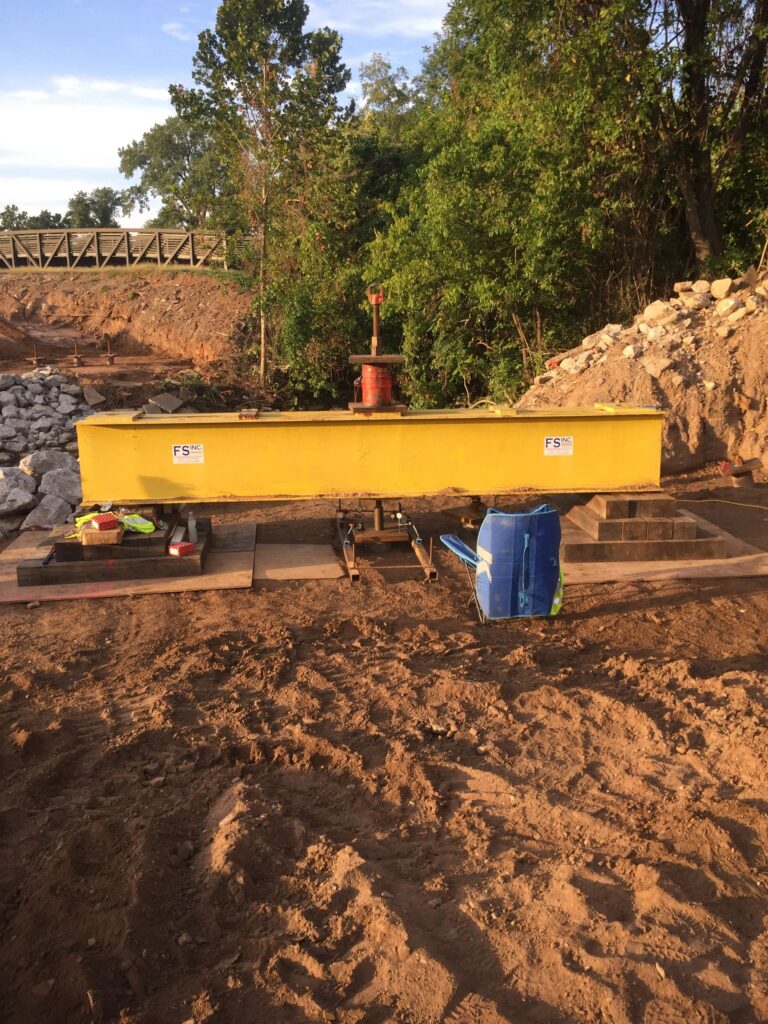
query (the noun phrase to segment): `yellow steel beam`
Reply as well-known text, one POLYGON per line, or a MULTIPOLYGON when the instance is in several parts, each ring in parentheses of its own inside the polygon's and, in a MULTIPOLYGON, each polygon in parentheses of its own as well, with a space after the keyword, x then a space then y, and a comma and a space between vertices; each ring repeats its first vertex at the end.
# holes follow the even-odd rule
POLYGON ((660 470, 662 413, 654 409, 599 406, 594 408, 517 410, 506 409, 411 411, 402 416, 387 414, 360 416, 346 411, 262 413, 254 419, 240 419, 237 413, 146 416, 139 412, 95 414, 77 424, 84 501, 122 503, 329 498, 356 496, 405 497, 446 494, 497 495, 524 490, 544 492, 603 491, 658 487, 660 470))

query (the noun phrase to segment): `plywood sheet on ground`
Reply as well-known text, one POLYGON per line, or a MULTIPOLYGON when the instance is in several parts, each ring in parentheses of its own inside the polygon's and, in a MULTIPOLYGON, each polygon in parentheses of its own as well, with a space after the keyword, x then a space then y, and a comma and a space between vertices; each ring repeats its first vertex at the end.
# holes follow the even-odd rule
POLYGON ((51 545, 51 532, 30 532, 23 534, 0 553, 0 604, 36 601, 44 602, 76 599, 117 597, 150 594, 250 588, 253 576, 253 556, 256 534, 256 523, 250 522, 214 526, 214 546, 207 559, 205 572, 200 576, 143 580, 104 581, 85 583, 19 587, 16 581, 16 564, 22 560, 44 557, 51 545))
MULTIPOLYGON (((723 537, 726 543, 727 558, 722 559, 633 562, 567 563, 563 567, 566 584, 579 584, 633 581, 659 582, 689 579, 708 579, 768 576, 768 553, 741 540, 686 508, 686 514, 697 521, 702 528, 723 537)), ((563 540, 591 540, 588 536, 567 520, 562 520, 563 540)))
POLYGON ((253 580, 283 580, 336 579, 344 576, 344 571, 331 545, 323 544, 259 544, 255 548, 253 580))

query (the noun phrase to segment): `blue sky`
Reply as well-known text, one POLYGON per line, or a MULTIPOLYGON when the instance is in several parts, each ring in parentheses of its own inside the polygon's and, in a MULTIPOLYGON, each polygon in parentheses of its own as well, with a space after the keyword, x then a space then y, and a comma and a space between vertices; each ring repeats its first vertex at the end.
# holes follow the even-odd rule
MULTIPOLYGON (((137 138, 171 113, 166 89, 171 82, 188 82, 198 32, 214 24, 217 0, 0 0, 0 208, 13 203, 33 214, 43 208, 63 213, 72 193, 105 184, 120 187, 126 183, 117 170, 117 148, 137 138)), ((449 0, 310 0, 309 27, 331 26, 344 36, 344 59, 356 77, 360 63, 374 52, 388 53, 393 63, 417 71, 425 46, 430 44, 447 8, 449 0)), ((130 222, 138 225, 148 214, 131 217, 130 222)))

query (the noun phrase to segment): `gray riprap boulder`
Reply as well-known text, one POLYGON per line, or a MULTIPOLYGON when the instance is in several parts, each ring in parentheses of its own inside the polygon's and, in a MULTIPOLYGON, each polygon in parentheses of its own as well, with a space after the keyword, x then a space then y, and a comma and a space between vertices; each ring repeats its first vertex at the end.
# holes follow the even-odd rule
POLYGON ((0 375, 0 391, 4 391, 19 384, 19 378, 14 375, 0 375))
POLYGON ((56 409, 62 416, 67 416, 74 412, 78 407, 78 402, 71 396, 66 394, 62 394, 59 399, 56 409))
POLYGON ((18 404, 17 396, 8 390, 0 391, 0 406, 17 406, 18 404))
POLYGON ((12 439, 16 437, 16 431, 12 428, 1 422, 0 423, 0 441, 12 439))
POLYGON ((15 438, 3 441, 4 450, 18 455, 26 451, 27 444, 25 439, 17 437, 13 437, 15 438))
POLYGON ((58 425, 59 421, 50 417, 43 417, 36 421, 34 425, 36 430, 39 432, 49 431, 58 425))
POLYGON ((68 469, 53 469, 44 474, 38 488, 42 494, 49 494, 60 498, 73 506, 79 504, 82 499, 81 481, 79 473, 68 469))
POLYGON ((172 413, 176 411, 184 405, 183 401, 175 395, 167 392, 152 396, 150 403, 159 407, 164 413, 172 413))
POLYGON ((34 508, 38 503, 38 499, 31 493, 22 487, 15 487, 6 495, 0 504, 0 516, 26 511, 34 508))
POLYGON ((55 526, 66 521, 71 514, 71 509, 68 503, 53 495, 45 495, 41 500, 38 506, 25 518, 20 527, 22 531, 30 529, 50 529, 55 526))
POLYGON ((38 451, 26 456, 20 461, 19 470, 30 477, 34 477, 40 480, 47 473, 54 470, 68 470, 79 475, 79 468, 77 460, 70 453, 54 450, 48 451, 38 451))
POLYGON ((79 399, 82 395, 82 389, 77 385, 66 383, 60 383, 60 390, 62 393, 79 399))
POLYGON ((4 424, 9 427, 15 430, 17 434, 27 435, 29 428, 29 422, 26 420, 13 417, 4 418, 4 424))
POLYGON ((89 407, 96 407, 101 405, 107 401, 107 398, 90 385, 85 385, 83 388, 83 398, 89 407))
POLYGON ((26 490, 30 493, 34 493, 37 489, 37 481, 19 468, 4 468, 0 470, 0 491, 4 488, 7 492, 14 488, 20 487, 26 490))

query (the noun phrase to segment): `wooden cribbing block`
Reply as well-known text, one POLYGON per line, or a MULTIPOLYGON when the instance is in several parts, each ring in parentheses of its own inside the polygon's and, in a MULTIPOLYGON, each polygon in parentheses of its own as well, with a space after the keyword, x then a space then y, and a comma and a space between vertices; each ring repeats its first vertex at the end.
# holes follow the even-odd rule
POLYGON ((717 559, 725 558, 727 554, 725 542, 720 536, 708 536, 692 540, 616 541, 604 542, 588 540, 583 541, 568 541, 563 544, 561 549, 563 562, 606 562, 717 559))
POLYGON ((586 507, 592 511, 598 517, 602 519, 624 519, 629 517, 629 496, 621 494, 597 494, 588 502, 586 507))
POLYGON ((676 502, 675 498, 662 492, 631 495, 629 503, 629 517, 645 519, 670 517, 675 514, 676 502))
POLYGON ((657 492, 641 492, 629 494, 597 494, 586 505, 599 518, 610 520, 620 519, 653 518, 666 518, 675 515, 676 501, 671 495, 659 491, 657 492))
POLYGON ((156 579, 202 575, 211 539, 210 521, 198 520, 199 543, 194 554, 183 557, 174 557, 164 553, 148 557, 118 558, 93 561, 59 561, 55 558, 45 566, 41 558, 26 560, 19 563, 16 571, 18 586, 37 586, 50 584, 91 583, 137 579, 156 579))
POLYGON ((567 515, 568 519, 595 541, 609 541, 695 539, 697 535, 695 522, 677 513, 670 517, 655 519, 600 519, 589 506, 574 506, 567 515))

